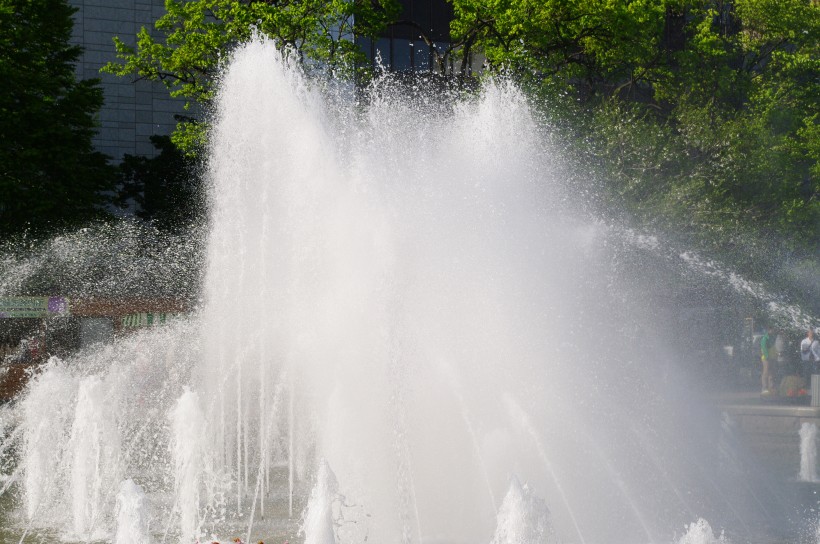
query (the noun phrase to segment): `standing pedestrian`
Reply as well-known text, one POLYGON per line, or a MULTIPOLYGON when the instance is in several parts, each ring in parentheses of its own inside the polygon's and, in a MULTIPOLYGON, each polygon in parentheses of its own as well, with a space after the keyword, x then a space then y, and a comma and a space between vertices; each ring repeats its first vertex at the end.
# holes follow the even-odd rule
POLYGON ((762 395, 770 395, 773 388, 773 378, 770 371, 770 352, 773 352, 773 347, 769 335, 768 329, 765 325, 763 328, 763 334, 760 340, 760 356, 762 365, 761 382, 762 387, 761 392, 762 395))
POLYGON ((809 374, 813 374, 818 373, 818 366, 820 366, 820 343, 815 332, 811 327, 807 331, 806 337, 802 340, 800 345, 801 363, 809 374))

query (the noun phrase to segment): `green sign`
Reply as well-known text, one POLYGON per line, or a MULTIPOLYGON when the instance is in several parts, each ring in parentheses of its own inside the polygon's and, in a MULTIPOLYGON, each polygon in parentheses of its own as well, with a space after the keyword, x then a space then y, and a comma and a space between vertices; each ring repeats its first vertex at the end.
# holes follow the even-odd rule
POLYGON ((69 309, 68 299, 61 297, 0 297, 0 318, 43 318, 58 314, 69 314, 69 309))
POLYGON ((123 328, 131 328, 150 327, 159 325, 163 325, 178 317, 179 314, 162 312, 158 313, 148 312, 142 312, 123 316, 121 322, 123 328))

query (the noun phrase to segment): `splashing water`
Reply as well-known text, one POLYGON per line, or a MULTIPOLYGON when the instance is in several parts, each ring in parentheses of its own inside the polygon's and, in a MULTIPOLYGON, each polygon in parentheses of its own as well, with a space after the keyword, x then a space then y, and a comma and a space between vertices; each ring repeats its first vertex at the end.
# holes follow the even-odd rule
MULTIPOLYGON (((576 195, 562 182, 568 175, 519 89, 504 81, 490 82, 472 98, 417 96, 408 99, 387 81, 376 85, 364 107, 351 92, 321 93, 268 42, 257 41, 240 48, 222 78, 209 156, 211 219, 200 308, 193 316, 158 330, 141 332, 49 366, 33 380, 20 404, 22 525, 76 539, 111 538, 116 528, 115 499, 126 477, 140 485, 150 506, 119 523, 149 523, 154 542, 243 534, 246 540, 295 538, 304 511, 304 540, 321 544, 469 542, 602 542, 671 541, 675 528, 701 514, 754 531, 761 512, 740 498, 723 496, 720 456, 696 394, 684 396, 657 377, 664 339, 651 314, 638 313, 621 294, 625 279, 612 274, 610 247, 586 226, 576 195), (641 347, 624 343, 625 329, 646 331, 641 347), (514 473, 529 485, 509 484, 514 473)), ((690 527, 689 534, 712 535, 705 520, 690 527)))
POLYGON ((817 322, 817 317, 798 305, 790 303, 781 296, 772 292, 762 283, 748 280, 731 268, 714 260, 706 258, 691 250, 679 250, 665 242, 661 244, 657 237, 642 234, 630 229, 611 227, 610 231, 621 240, 636 247, 649 250, 671 262, 682 263, 685 267, 703 277, 711 277, 726 285, 740 295, 748 296, 765 306, 769 315, 796 330, 808 328, 817 322))
POLYGON ((0 295, 15 296, 25 293, 38 295, 60 286, 60 295, 74 297, 96 296, 101 297, 192 296, 198 284, 197 260, 201 258, 202 229, 194 226, 183 234, 172 235, 133 221, 123 221, 118 223, 92 225, 73 232, 62 234, 30 248, 13 247, 12 251, 0 253, 0 295))

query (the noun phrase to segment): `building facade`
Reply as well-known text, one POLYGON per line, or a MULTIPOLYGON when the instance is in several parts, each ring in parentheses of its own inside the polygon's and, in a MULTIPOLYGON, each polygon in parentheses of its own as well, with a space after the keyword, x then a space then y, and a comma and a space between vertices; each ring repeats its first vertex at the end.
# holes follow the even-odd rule
MULTIPOLYGON (((184 115, 183 100, 171 98, 166 87, 158 82, 130 79, 99 72, 107 63, 116 60, 113 38, 117 37, 132 46, 141 27, 153 30, 155 21, 165 13, 164 0, 67 0, 77 9, 72 42, 84 49, 77 66, 79 79, 100 78, 104 94, 104 103, 99 113, 99 130, 94 139, 95 148, 119 162, 125 154, 153 157, 157 152, 148 138, 153 135, 169 135, 176 126, 175 115, 184 115)), ((455 65, 450 41, 449 24, 453 17, 452 6, 444 0, 399 0, 403 10, 396 23, 389 26, 384 35, 375 40, 359 38, 358 42, 374 67, 378 64, 392 72, 434 72, 447 74, 458 73, 460 68, 455 65), (447 67, 440 61, 447 58, 447 67)), ((470 58, 468 74, 475 70, 475 61, 470 58)))
POLYGON ((94 140, 95 148, 119 162, 124 154, 154 156, 156 151, 148 138, 153 135, 166 135, 172 132, 176 124, 174 115, 184 113, 182 100, 170 98, 168 90, 160 83, 147 81, 138 81, 100 73, 100 69, 109 62, 116 60, 113 38, 118 37, 130 45, 134 44, 137 33, 143 26, 152 30, 155 21, 165 13, 164 0, 67 0, 78 10, 74 16, 75 21, 72 43, 83 47, 84 51, 77 65, 78 77, 82 79, 101 78, 104 95, 104 103, 99 113, 99 130, 94 140))
POLYGON ((452 5, 445 0, 399 0, 402 10, 396 22, 388 26, 385 32, 375 40, 359 37, 357 41, 374 69, 380 67, 388 71, 403 73, 436 73, 442 75, 462 75, 469 76, 481 69, 483 57, 470 54, 464 63, 459 52, 452 42, 450 31, 450 24, 454 17, 452 5))
POLYGON ((380 63, 383 68, 393 71, 410 71, 421 72, 434 70, 436 53, 442 54, 447 50, 450 41, 449 24, 453 17, 452 6, 443 0, 401 0, 402 11, 396 23, 389 26, 384 34, 376 40, 361 38, 359 42, 363 50, 374 65, 380 63))

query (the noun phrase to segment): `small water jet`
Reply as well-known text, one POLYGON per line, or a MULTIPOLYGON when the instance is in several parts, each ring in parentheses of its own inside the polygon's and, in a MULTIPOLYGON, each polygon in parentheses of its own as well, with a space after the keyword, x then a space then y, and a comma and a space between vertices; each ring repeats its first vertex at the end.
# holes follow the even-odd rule
POLYGON ((113 544, 152 544, 149 527, 148 500, 141 486, 129 479, 122 482, 116 500, 117 516, 117 529, 113 540, 113 544))
POLYGON ((38 386, 31 391, 21 403, 22 421, 21 427, 24 435, 23 458, 21 463, 25 517, 30 524, 49 517, 48 513, 61 498, 60 465, 60 456, 55 454, 55 441, 60 442, 60 447, 64 447, 67 440, 67 430, 70 426, 71 416, 75 410, 74 403, 77 383, 62 365, 54 365, 43 373, 39 379, 38 386))
POLYGON ((799 480, 806 482, 818 482, 817 469, 817 424, 804 422, 801 426, 799 433, 800 437, 800 461, 799 480))
POLYGON ((517 479, 513 477, 508 490, 499 509, 497 526, 491 544, 544 544, 555 542, 549 519, 550 513, 544 501, 535 495, 525 483, 523 487, 517 479))
POLYGON ((111 493, 115 482, 119 482, 119 446, 120 442, 116 421, 112 420, 106 400, 107 389, 101 379, 95 376, 90 376, 82 380, 79 385, 74 421, 72 426, 70 439, 71 463, 70 482, 72 503, 73 529, 79 539, 97 539, 107 535, 107 517, 110 513, 114 497, 111 493))
POLYGON ((312 491, 305 513, 304 523, 302 529, 305 539, 304 544, 336 544, 335 525, 338 521, 339 513, 334 514, 334 505, 338 500, 338 483, 335 476, 328 465, 326 461, 322 460, 317 472, 316 483, 312 491))
POLYGON ((201 481, 205 471, 205 460, 208 454, 208 446, 206 440, 207 432, 200 407, 200 399, 196 393, 186 388, 170 415, 173 440, 171 445, 174 467, 175 497, 174 510, 179 512, 179 539, 181 544, 198 539, 201 522, 200 515, 201 502, 200 497, 201 481))
POLYGON ((679 539, 677 544, 731 544, 730 540, 726 538, 723 532, 716 536, 710 524, 702 518, 688 525, 686 534, 679 539))

